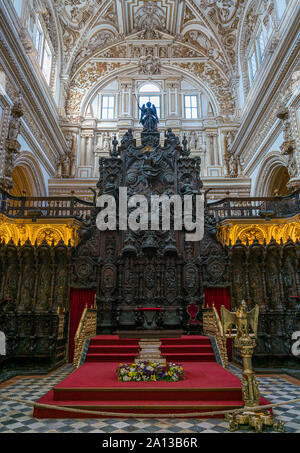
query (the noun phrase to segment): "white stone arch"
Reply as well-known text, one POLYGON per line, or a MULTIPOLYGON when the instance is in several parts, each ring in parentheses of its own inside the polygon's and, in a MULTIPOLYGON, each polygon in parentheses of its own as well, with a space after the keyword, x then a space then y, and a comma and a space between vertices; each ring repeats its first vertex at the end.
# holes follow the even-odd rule
MULTIPOLYGON (((106 23, 102 24, 100 24, 97 26, 91 29, 87 34, 83 42, 84 44, 87 40, 88 42, 94 35, 103 30, 107 30, 112 32, 115 36, 118 34, 118 31, 116 27, 110 24, 106 23)), ((79 48, 78 50, 80 50, 79 48)))
POLYGON ((254 196, 262 197, 267 196, 274 196, 271 193, 274 175, 281 169, 285 167, 287 171, 287 163, 286 161, 279 151, 274 151, 267 155, 265 159, 261 162, 260 167, 261 167, 256 179, 255 189, 254 196))
MULTIPOLYGON (((80 111, 80 115, 84 117, 84 115, 89 103, 99 90, 100 91, 117 77, 126 75, 127 76, 133 76, 136 78, 137 75, 136 70, 136 66, 132 66, 127 66, 114 71, 108 74, 90 88, 83 97, 81 101, 80 111)), ((202 80, 198 78, 193 74, 187 71, 185 71, 177 67, 175 68, 171 66, 165 64, 161 66, 162 78, 166 75, 174 75, 174 72, 179 73, 188 81, 199 87, 199 91, 205 94, 209 99, 211 103, 212 107, 214 111, 214 116, 218 116, 220 113, 219 104, 212 90, 208 86, 204 84, 202 80), (164 73, 163 71, 167 71, 164 73)), ((155 80, 151 80, 151 83, 155 83, 155 80)))
POLYGON ((16 160, 15 165, 14 171, 19 170, 20 174, 19 176, 23 179, 24 187, 27 187, 27 196, 47 196, 47 191, 44 176, 42 172, 39 164, 33 154, 29 151, 24 150, 16 160))
POLYGON ((0 356, 2 356, 6 355, 6 337, 4 332, 0 331, 0 356))

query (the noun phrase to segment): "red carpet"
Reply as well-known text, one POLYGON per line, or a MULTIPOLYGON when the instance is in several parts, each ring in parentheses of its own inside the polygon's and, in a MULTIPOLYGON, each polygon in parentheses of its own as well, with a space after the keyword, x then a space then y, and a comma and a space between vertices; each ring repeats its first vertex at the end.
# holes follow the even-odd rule
MULTIPOLYGON (((202 336, 183 336, 179 338, 162 339, 161 353, 166 358, 167 362, 196 361, 215 362, 213 350, 209 339, 202 336)), ((106 338, 103 336, 99 336, 92 339, 90 345, 87 356, 86 362, 106 362, 108 361, 133 362, 137 355, 139 348, 137 339, 121 339, 117 336, 110 336, 106 338)))
MULTIPOLYGON (((116 370, 120 362, 133 362, 138 352, 138 340, 124 339, 120 340, 117 336, 98 336, 91 340, 86 362, 37 402, 46 404, 101 411, 125 413, 158 413, 162 414, 175 413, 188 413, 205 411, 224 410, 243 406, 240 380, 235 376, 216 363, 210 342, 208 338, 199 336, 186 336, 176 339, 163 339, 161 351, 168 361, 175 361, 183 364, 186 376, 185 380, 173 383, 163 382, 118 382, 116 370)), ((96 415, 79 414, 46 409, 34 408, 34 416, 38 418, 101 418, 96 415)), ((266 404, 266 400, 260 402, 266 404)))

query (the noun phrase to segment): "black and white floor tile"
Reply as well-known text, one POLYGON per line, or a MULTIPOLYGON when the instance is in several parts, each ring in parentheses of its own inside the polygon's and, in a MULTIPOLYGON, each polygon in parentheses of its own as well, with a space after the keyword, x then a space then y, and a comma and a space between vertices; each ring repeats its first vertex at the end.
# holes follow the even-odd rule
MULTIPOLYGON (((53 419, 39 420, 32 417, 33 408, 24 404, 0 399, 0 433, 135 433, 222 433, 229 432, 228 423, 223 419, 82 419, 53 419)), ((35 402, 69 374, 73 371, 72 365, 67 365, 56 372, 46 377, 25 377, 3 386, 0 390, 0 395, 27 401, 35 402)), ((295 399, 300 397, 300 387, 281 377, 271 376, 273 377, 258 377, 261 394, 272 402, 277 403, 295 399)), ((285 405, 274 409, 274 413, 278 419, 283 421, 285 425, 285 432, 294 433, 300 433, 300 403, 292 405, 285 405)), ((240 377, 240 370, 230 365, 229 370, 240 377)), ((251 430, 243 429, 243 432, 254 432, 251 430)))

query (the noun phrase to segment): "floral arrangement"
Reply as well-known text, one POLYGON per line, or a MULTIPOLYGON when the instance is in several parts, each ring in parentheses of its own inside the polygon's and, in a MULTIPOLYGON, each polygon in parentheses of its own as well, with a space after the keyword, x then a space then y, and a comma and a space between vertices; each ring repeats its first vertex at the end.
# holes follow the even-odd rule
POLYGON ((165 381, 174 382, 185 379, 185 374, 182 365, 178 364, 171 363, 164 365, 152 362, 145 362, 144 363, 120 364, 117 370, 118 378, 119 381, 133 381, 137 382, 142 381, 165 381))

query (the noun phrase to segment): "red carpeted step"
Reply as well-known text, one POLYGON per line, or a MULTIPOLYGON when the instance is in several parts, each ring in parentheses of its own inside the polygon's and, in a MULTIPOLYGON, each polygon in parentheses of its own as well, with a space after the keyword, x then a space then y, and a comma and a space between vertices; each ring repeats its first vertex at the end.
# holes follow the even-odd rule
POLYGON ((89 346, 88 353, 89 354, 95 354, 99 353, 110 354, 110 353, 115 354, 127 354, 129 353, 137 355, 139 351, 139 347, 136 345, 121 345, 123 346, 117 345, 91 345, 93 346, 89 346))
POLYGON ((211 353, 202 353, 187 352, 183 353, 164 353, 164 356, 167 362, 180 362, 195 361, 204 362, 215 361, 215 356, 213 352, 211 353))
POLYGON ((202 345, 188 345, 190 346, 184 345, 162 345, 160 349, 162 354, 167 353, 172 353, 174 352, 179 353, 183 353, 183 354, 187 351, 191 353, 193 352, 196 353, 204 353, 206 352, 211 353, 213 352, 213 348, 210 344, 204 345, 200 344, 202 345))
POLYGON ((101 362, 101 361, 105 362, 109 361, 110 362, 115 362, 117 361, 123 363, 130 363, 134 361, 137 356, 137 353, 122 353, 124 354, 118 353, 104 353, 102 354, 98 353, 94 354, 92 353, 88 353, 86 357, 86 362, 101 362))
POLYGON ((138 347, 139 340, 137 339, 119 339, 119 337, 116 337, 111 339, 107 339, 97 336, 99 337, 95 337, 90 340, 90 345, 93 346, 100 345, 98 346, 106 345, 108 346, 113 345, 118 346, 126 345, 130 345, 138 347))
MULTIPOLYGON (((221 411, 231 409, 235 409, 243 407, 243 402, 234 400, 221 401, 211 400, 178 401, 158 400, 147 401, 145 405, 143 401, 138 402, 134 401, 130 401, 122 402, 114 400, 93 400, 95 401, 84 400, 80 401, 66 400, 58 402, 53 400, 50 392, 38 401, 40 403, 50 405, 62 406, 75 409, 81 409, 95 411, 114 412, 119 413, 156 414, 175 414, 186 413, 184 414, 212 411, 221 411)), ((49 408, 45 409, 41 408, 35 408, 33 416, 37 418, 102 418, 99 415, 85 414, 75 412, 64 412, 49 408)), ((104 414, 103 417, 109 417, 104 414)))
MULTIPOLYGON (((106 361, 114 362, 118 361, 122 363, 130 363, 134 361, 138 354, 123 353, 125 354, 115 353, 88 353, 86 357, 86 362, 108 362, 106 361)), ((215 357, 213 353, 169 353, 164 355, 167 362, 172 362, 183 363, 188 361, 205 362, 210 362, 215 361, 215 357)))
POLYGON ((162 345, 197 345, 203 344, 210 345, 211 343, 209 338, 208 337, 192 335, 193 336, 183 336, 180 338, 165 338, 161 339, 162 345))
POLYGON ((53 398, 56 401, 72 400, 73 401, 93 401, 98 400, 103 402, 108 401, 118 401, 123 404, 134 401, 138 404, 154 401, 167 401, 172 404, 176 399, 177 403, 184 401, 205 401, 209 400, 218 401, 241 401, 242 397, 241 388, 221 388, 185 389, 174 389, 158 388, 150 389, 145 382, 145 388, 117 388, 111 389, 107 388, 103 389, 84 388, 76 389, 62 389, 55 388, 53 398))

